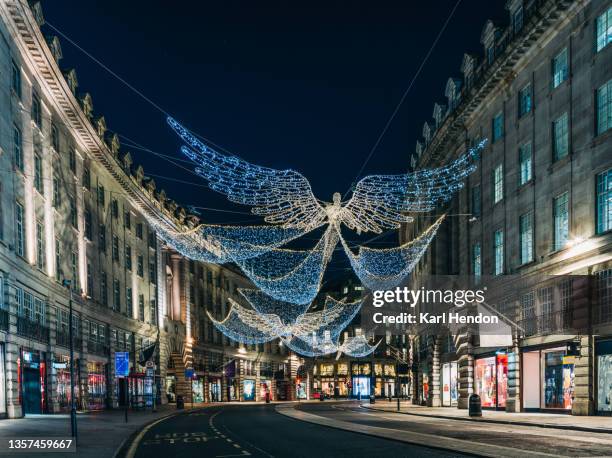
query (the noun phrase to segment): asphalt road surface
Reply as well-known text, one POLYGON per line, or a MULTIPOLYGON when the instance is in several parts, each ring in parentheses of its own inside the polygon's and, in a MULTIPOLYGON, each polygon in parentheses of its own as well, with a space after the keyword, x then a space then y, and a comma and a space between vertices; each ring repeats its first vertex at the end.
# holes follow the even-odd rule
POLYGON ((257 457, 353 457, 459 457, 465 455, 388 440, 317 425, 292 419, 277 413, 273 405, 262 404, 249 406, 222 405, 170 418, 159 423, 150 428, 139 443, 135 454, 136 458, 205 457, 215 457, 222 458, 250 456, 257 457))

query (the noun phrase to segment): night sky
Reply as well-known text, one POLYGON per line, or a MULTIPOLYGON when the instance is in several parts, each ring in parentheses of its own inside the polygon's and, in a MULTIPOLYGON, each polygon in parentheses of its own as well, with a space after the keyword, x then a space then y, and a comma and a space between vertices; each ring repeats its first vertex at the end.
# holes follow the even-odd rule
MULTIPOLYGON (((44 18, 194 132, 251 162, 275 168, 292 168, 307 176, 317 197, 331 202, 332 192, 346 193, 457 0, 378 2, 353 1, 299 2, 227 1, 64 1, 43 1, 44 18)), ((261 223, 261 219, 249 214, 249 208, 228 203, 224 197, 206 188, 197 176, 148 152, 127 146, 129 140, 151 150, 180 159, 180 142, 165 122, 165 116, 109 74, 66 40, 61 38, 64 58, 60 63, 63 68, 76 67, 81 91, 92 93, 96 114, 104 114, 109 129, 119 134, 124 146, 160 187, 181 204, 221 209, 226 211, 200 210, 203 221, 214 223, 261 223), (186 181, 195 185, 170 181, 161 176, 186 181)), ((424 120, 431 120, 434 101, 445 102, 444 89, 448 76, 458 76, 463 51, 481 53, 480 34, 487 18, 505 18, 504 1, 463 0, 368 164, 361 175, 406 172, 416 139, 420 137, 424 120)), ((55 33, 47 26, 46 34, 55 33)))

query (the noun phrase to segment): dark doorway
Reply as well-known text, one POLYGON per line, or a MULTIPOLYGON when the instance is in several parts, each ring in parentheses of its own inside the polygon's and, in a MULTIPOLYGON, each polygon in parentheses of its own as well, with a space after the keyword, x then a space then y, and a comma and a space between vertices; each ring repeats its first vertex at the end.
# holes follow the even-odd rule
POLYGON ((41 414, 41 393, 40 374, 39 369, 25 367, 23 370, 23 392, 24 414, 41 414))
POLYGON ((127 403, 127 378, 119 378, 118 381, 118 393, 119 397, 118 402, 119 402, 119 406, 125 406, 127 403))

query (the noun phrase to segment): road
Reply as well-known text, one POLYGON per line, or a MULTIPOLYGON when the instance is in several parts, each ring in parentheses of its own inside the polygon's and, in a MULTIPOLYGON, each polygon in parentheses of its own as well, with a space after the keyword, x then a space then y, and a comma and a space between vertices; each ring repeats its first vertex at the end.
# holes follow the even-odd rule
POLYGON ((275 405, 224 405, 173 417, 157 424, 150 428, 139 443, 135 454, 135 458, 204 457, 238 457, 242 456, 265 457, 353 457, 459 457, 464 455, 393 441, 335 429, 291 419, 276 412, 275 405))
POLYGON ((462 453, 487 456, 536 457, 579 456, 612 456, 612 434, 574 431, 532 426, 468 422, 441 418, 431 418, 365 409, 355 402, 302 403, 295 409, 290 405, 222 405, 170 418, 151 427, 139 443, 134 456, 138 458, 152 457, 161 458, 174 456, 189 457, 237 457, 242 456, 271 457, 461 457, 462 453), (358 432, 374 433, 383 437, 369 436, 358 432))

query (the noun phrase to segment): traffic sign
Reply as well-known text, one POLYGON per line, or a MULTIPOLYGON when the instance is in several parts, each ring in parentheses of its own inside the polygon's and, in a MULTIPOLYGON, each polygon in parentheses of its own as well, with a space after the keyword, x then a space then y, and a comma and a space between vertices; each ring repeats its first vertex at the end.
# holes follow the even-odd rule
POLYGON ((147 368, 151 368, 155 369, 155 365, 153 361, 149 360, 147 362, 146 360, 145 367, 147 368))
POLYGON ((129 352, 115 352, 115 371, 116 377, 127 377, 129 374, 129 352))

